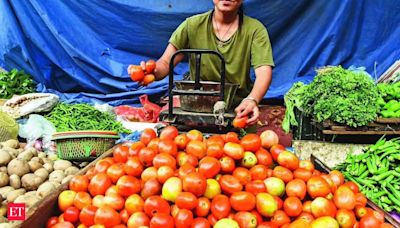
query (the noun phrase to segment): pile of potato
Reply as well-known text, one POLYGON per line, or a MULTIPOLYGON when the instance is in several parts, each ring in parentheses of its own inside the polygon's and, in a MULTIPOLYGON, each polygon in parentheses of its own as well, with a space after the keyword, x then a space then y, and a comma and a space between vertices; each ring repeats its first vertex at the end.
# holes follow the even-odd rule
POLYGON ((10 140, 0 143, 0 199, 2 203, 0 209, 0 221, 5 219, 7 212, 6 204, 11 202, 18 203, 26 203, 27 210, 37 202, 56 189, 60 185, 68 181, 75 174, 79 171, 79 168, 73 165, 70 161, 62 160, 57 160, 57 156, 48 156, 43 152, 39 152, 33 148, 24 149, 20 147, 20 143, 16 140, 10 140))

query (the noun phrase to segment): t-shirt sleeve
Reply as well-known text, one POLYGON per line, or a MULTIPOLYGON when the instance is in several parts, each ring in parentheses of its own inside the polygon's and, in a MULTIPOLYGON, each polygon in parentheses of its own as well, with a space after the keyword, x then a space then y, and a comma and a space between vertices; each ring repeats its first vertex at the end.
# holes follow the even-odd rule
POLYGON ((169 44, 170 43, 175 46, 178 50, 181 49, 188 48, 188 23, 186 19, 185 21, 180 24, 178 28, 174 31, 169 40, 169 44))
POLYGON ((266 28, 261 24, 259 25, 255 31, 251 46, 251 63, 254 68, 256 68, 264 65, 275 66, 273 59, 272 49, 268 33, 266 28))

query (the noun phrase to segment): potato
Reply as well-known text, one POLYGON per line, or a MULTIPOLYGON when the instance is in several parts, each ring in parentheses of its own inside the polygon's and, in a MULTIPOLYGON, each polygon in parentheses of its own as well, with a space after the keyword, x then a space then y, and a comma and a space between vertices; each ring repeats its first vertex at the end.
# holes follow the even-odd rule
POLYGON ((0 217, 0 222, 3 222, 1 223, 0 224, 0 228, 14 228, 14 226, 8 222, 6 218, 2 217, 4 218, 0 217))
POLYGON ((29 167, 32 173, 33 172, 34 172, 39 169, 42 168, 42 164, 38 162, 34 161, 33 162, 32 160, 28 162, 29 167))
POLYGON ((55 187, 56 188, 61 185, 61 182, 49 181, 49 183, 52 183, 55 187))
POLYGON ((67 168, 72 166, 72 163, 70 161, 64 160, 57 160, 55 161, 53 166, 54 170, 63 170, 63 171, 67 169, 67 168))
POLYGON ((32 156, 36 156, 34 157, 38 156, 38 152, 35 148, 31 147, 29 148, 27 148, 24 152, 28 151, 34 155, 32 156))
POLYGON ((3 187, 8 185, 9 181, 9 177, 6 173, 2 172, 0 172, 0 187, 3 187))
POLYGON ((7 205, 6 204, 2 204, 0 208, 0 216, 6 216, 7 214, 7 205))
POLYGON ((30 151, 25 151, 21 153, 16 157, 18 158, 26 161, 30 161, 32 159, 33 155, 30 151))
POLYGON ((27 192, 23 195, 26 196, 36 196, 37 191, 30 191, 28 192, 27 192))
POLYGON ((13 148, 8 147, 4 147, 0 150, 7 152, 11 157, 12 158, 13 158, 17 157, 19 153, 18 150, 17 150, 13 148))
POLYGON ((6 151, 4 150, 0 150, 0 166, 4 166, 8 164, 12 159, 10 154, 6 151))
POLYGON ((9 180, 10 186, 14 188, 15 189, 17 189, 21 187, 21 181, 19 176, 15 174, 9 176, 9 180))
POLYGON ((56 187, 53 183, 49 182, 44 182, 46 183, 41 184, 36 192, 36 196, 40 197, 41 198, 45 197, 46 196, 52 192, 56 189, 56 187))
POLYGON ((26 174, 21 178, 22 187, 26 189, 27 190, 35 190, 43 183, 43 179, 40 177, 34 174, 30 173, 26 174))
POLYGON ((46 180, 48 178, 49 174, 49 173, 45 168, 41 168, 37 170, 33 173, 36 175, 40 177, 44 180, 46 180))
POLYGON ((7 173, 7 167, 6 166, 2 166, 1 168, 0 166, 0 172, 4 172, 7 173))
POLYGON ((50 182, 54 182, 61 183, 61 182, 65 177, 65 175, 63 171, 61 170, 56 170, 51 173, 50 172, 49 179, 50 182))
POLYGON ((14 190, 16 190, 12 187, 10 186, 6 186, 1 188, 0 189, 0 195, 1 195, 3 199, 7 198, 8 194, 14 190))
POLYGON ((14 190, 9 193, 7 197, 7 202, 14 202, 19 196, 24 194, 26 191, 26 190, 22 188, 20 189, 14 190))
POLYGON ((43 161, 46 165, 47 163, 52 165, 53 167, 54 165, 54 161, 46 157, 47 158, 42 158, 43 161))
POLYGON ((70 179, 71 180, 74 175, 70 175, 66 177, 61 181, 61 184, 67 183, 70 179))
POLYGON ((44 168, 49 172, 47 173, 51 173, 53 170, 53 165, 49 163, 45 163, 43 166, 43 168, 44 168))
POLYGON ((47 157, 46 153, 42 152, 38 152, 38 157, 41 158, 46 158, 47 157))
POLYGON ((17 149, 19 147, 19 143, 18 141, 14 139, 9 139, 11 140, 7 140, 7 141, 2 143, 3 147, 9 147, 15 149, 17 149))
POLYGON ((34 157, 29 161, 34 161, 40 163, 41 163, 41 159, 38 157, 34 157))
POLYGON ((64 171, 65 175, 74 175, 79 172, 79 168, 75 167, 76 166, 72 166, 70 167, 69 167, 64 171))
POLYGON ((10 161, 7 168, 8 168, 8 173, 9 175, 16 174, 21 177, 26 174, 30 171, 28 163, 25 160, 17 158, 10 161))
POLYGON ((36 195, 22 195, 20 196, 13 202, 18 203, 25 203, 27 208, 30 208, 40 200, 36 195))

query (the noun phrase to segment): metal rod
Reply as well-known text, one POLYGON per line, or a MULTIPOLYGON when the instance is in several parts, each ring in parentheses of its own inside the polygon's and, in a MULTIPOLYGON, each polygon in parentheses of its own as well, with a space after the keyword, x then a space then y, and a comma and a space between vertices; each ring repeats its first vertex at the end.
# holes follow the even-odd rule
POLYGON ((195 65, 196 70, 195 75, 195 81, 194 88, 195 90, 199 90, 201 86, 200 85, 200 70, 201 66, 200 68, 201 62, 201 53, 196 53, 195 58, 195 63, 196 67, 195 65))

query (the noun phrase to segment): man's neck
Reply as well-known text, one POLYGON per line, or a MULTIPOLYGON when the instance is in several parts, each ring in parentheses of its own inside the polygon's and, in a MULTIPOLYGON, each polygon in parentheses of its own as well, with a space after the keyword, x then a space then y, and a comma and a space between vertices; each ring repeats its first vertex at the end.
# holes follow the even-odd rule
POLYGON ((229 24, 233 23, 236 19, 238 15, 238 14, 235 10, 235 12, 224 13, 215 9, 214 12, 214 19, 217 23, 222 24, 229 24))

